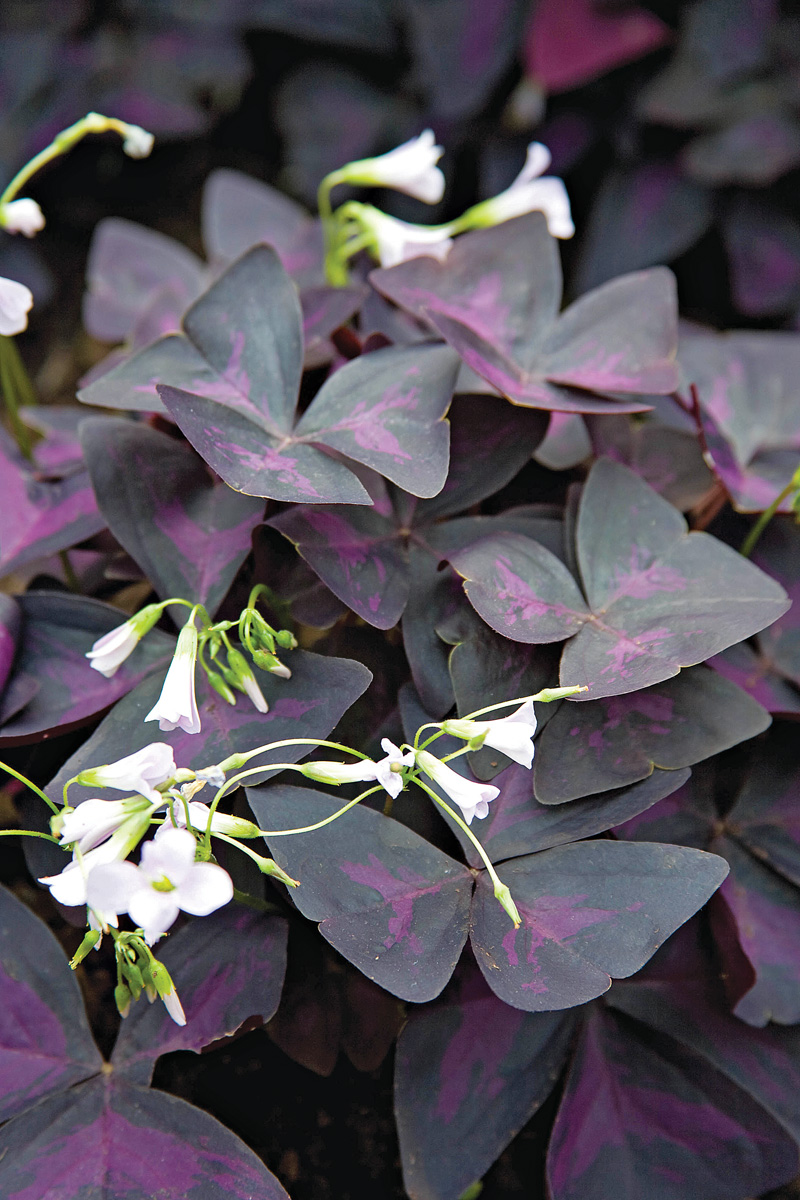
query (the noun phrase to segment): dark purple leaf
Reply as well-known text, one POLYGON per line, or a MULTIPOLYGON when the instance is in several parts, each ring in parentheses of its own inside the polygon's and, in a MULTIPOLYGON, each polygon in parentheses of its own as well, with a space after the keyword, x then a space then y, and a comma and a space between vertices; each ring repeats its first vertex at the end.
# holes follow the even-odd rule
POLYGON ((697 386, 702 409, 712 418, 720 436, 727 441, 738 466, 744 470, 761 453, 788 451, 800 452, 800 417, 793 400, 796 380, 800 371, 800 340, 792 333, 756 331, 736 332, 726 334, 693 333, 681 339, 680 364, 683 389, 692 382, 697 386))
POLYGON ((302 207, 283 193, 240 172, 222 168, 212 171, 204 185, 202 212, 203 242, 210 260, 228 265, 260 242, 274 247, 289 274, 322 282, 322 256, 321 235, 314 240, 320 244, 312 246, 311 232, 319 233, 319 226, 302 207))
POLYGON ((761 733, 769 726, 769 714, 742 690, 708 669, 697 667, 682 672, 669 681, 625 696, 610 697, 580 705, 562 705, 540 736, 535 763, 535 795, 544 804, 557 804, 590 794, 631 784, 648 776, 655 766, 671 770, 688 766, 761 733))
POLYGON ((647 843, 635 844, 600 840, 557 847, 503 863, 499 873, 517 903, 523 923, 516 931, 493 894, 492 886, 485 872, 479 877, 471 921, 471 940, 479 964, 489 985, 505 1002, 528 1011, 548 1011, 576 1006, 603 993, 611 986, 611 976, 625 977, 640 969, 662 942, 707 901, 728 873, 724 860, 697 850, 647 843))
POLYGON ((520 534, 502 533, 487 537, 449 556, 451 564, 464 579, 464 590, 472 605, 487 624, 507 638, 534 644, 562 641, 576 633, 589 617, 580 589, 569 571, 557 557, 537 542, 520 534))
POLYGON ((328 364, 335 357, 335 351, 329 340, 331 334, 350 319, 359 309, 367 292, 366 287, 353 286, 341 287, 320 286, 303 290, 300 295, 303 320, 304 350, 304 365, 307 370, 328 364))
POLYGON ((673 277, 662 268, 620 278, 580 299, 559 318, 561 281, 555 245, 540 214, 534 213, 458 239, 444 264, 430 258, 415 259, 369 276, 379 291, 414 314, 430 320, 470 367, 510 399, 523 406, 576 412, 641 411, 649 406, 638 401, 612 403, 584 393, 672 392, 678 380, 672 360, 677 342, 676 308, 673 277))
POLYGON ((297 505, 267 522, 290 539, 327 586, 355 612, 377 628, 388 629, 396 624, 405 608, 409 593, 408 565, 395 526, 374 509, 365 507, 297 505))
POLYGON ((721 1074, 668 1038, 657 1038, 649 1029, 643 1035, 633 1023, 597 1005, 589 1010, 555 1124, 548 1155, 548 1179, 553 1200, 638 1200, 644 1195, 663 1200, 684 1200, 691 1195, 705 1200, 737 1200, 787 1182, 797 1170, 797 1146, 765 1110, 721 1074))
MULTIPOLYGON (((655 490, 677 508, 684 512, 700 504, 714 484, 714 478, 705 461, 694 429, 677 428, 663 423, 664 411, 647 415, 635 424, 625 417, 587 416, 584 420, 591 436, 591 444, 597 457, 606 456, 629 467, 655 490)), ((662 398, 653 397, 656 406, 662 398)))
POLYGON ((12 669, 19 637, 21 622, 21 615, 19 607, 12 597, 3 593, 0 597, 0 696, 2 694, 12 669))
MULTIPOLYGON (((656 768, 648 778, 631 786, 595 795, 589 795, 564 805, 547 807, 538 802, 532 794, 530 772, 515 764, 494 781, 502 790, 490 807, 489 816, 481 827, 481 840, 494 862, 595 836, 616 824, 647 810, 683 785, 689 776, 688 769, 667 772, 656 768)), ((469 850, 464 846, 472 866, 480 865, 473 849, 469 850)))
POLYGON ((689 249, 704 233, 712 221, 710 194, 705 188, 680 174, 670 162, 647 161, 634 167, 612 170, 605 178, 596 196, 582 247, 578 281, 579 292, 587 291, 621 274, 670 261, 689 249))
POLYGON ((286 963, 287 921, 282 917, 256 913, 235 903, 184 926, 158 949, 158 957, 169 971, 186 1014, 187 1024, 182 1027, 175 1024, 162 1004, 137 1003, 123 1023, 114 1049, 113 1064, 125 1077, 143 1085, 149 1083, 157 1056, 179 1050, 199 1051, 213 1041, 236 1032, 243 1022, 256 1014, 266 1022, 273 1016, 279 1004, 286 963))
MULTIPOLYGON (((578 465, 592 454, 592 446, 584 418, 578 413, 564 413, 555 411, 550 414, 547 435, 535 452, 534 457, 537 462, 551 470, 566 470, 578 465)), ((609 416, 603 416, 602 421, 609 421, 609 416)))
POLYGON ((800 1132, 800 1031, 794 1028, 780 1029, 773 1026, 757 1030, 731 1015, 722 981, 716 974, 700 935, 699 922, 689 922, 657 953, 641 974, 612 989, 607 1003, 688 1046, 755 1098, 796 1138, 800 1132))
POLYGON ((756 971, 756 982, 735 1007, 735 1013, 750 1024, 764 1027, 770 1019, 784 1025, 800 1022, 800 897, 796 887, 786 882, 782 876, 757 860, 732 838, 720 837, 711 844, 730 862, 731 873, 721 892, 733 915, 740 944, 756 971))
POLYGON ((418 86, 423 89, 437 121, 462 121, 476 113, 484 106, 516 55, 527 6, 519 0, 502 0, 494 5, 466 4, 461 0, 430 5, 421 0, 405 0, 404 9, 408 21, 418 86))
POLYGON ((753 558, 757 565, 784 587, 792 602, 792 606, 787 613, 759 634, 757 641, 759 648, 778 672, 794 683, 800 686, 800 584, 797 567, 800 550, 800 531, 794 522, 779 519, 772 521, 758 542, 753 558))
MULTIPOLYGON (((371 810, 358 806, 321 831, 284 838, 269 835, 265 839, 276 861, 301 883, 291 896, 303 914, 320 923, 320 931, 335 948, 376 983, 403 999, 421 1002, 435 998, 451 976, 466 939, 472 878, 466 869, 407 828, 371 810)), ((277 830, 310 824, 335 812, 342 803, 321 792, 278 784, 246 793, 261 828, 277 830)))
POLYGON ((435 496, 445 484, 449 457, 449 426, 443 421, 452 397, 459 362, 450 349, 439 346, 385 348, 353 360, 327 380, 293 431, 296 440, 326 445, 377 471, 416 496, 435 496))
POLYGON ((500 399, 479 395, 456 395, 448 415, 451 427, 450 450, 450 466, 444 487, 438 495, 419 504, 415 515, 418 523, 432 521, 459 513, 498 491, 516 475, 530 458, 543 439, 547 425, 547 417, 542 413, 511 408, 500 399))
POLYGON ((0 429, 0 488, 4 502, 0 511, 0 574, 6 575, 32 560, 53 554, 98 533, 104 526, 87 472, 77 464, 74 470, 60 479, 48 479, 19 452, 9 436, 0 429))
POLYGON ((44 923, 37 918, 4 887, 0 892, 0 971, 3 1001, 0 1011, 0 1116, 4 1121, 55 1091, 65 1090, 99 1070, 102 1061, 92 1039, 76 979, 68 969, 63 951, 44 923))
POLYGON ((225 408, 217 402, 167 385, 159 385, 159 394, 168 411, 189 441, 210 466, 234 490, 288 502, 356 504, 369 502, 367 493, 353 473, 337 460, 308 444, 291 444, 286 448, 276 448, 287 439, 267 434, 262 427, 241 414, 225 408))
POLYGON ((781 672, 777 671, 773 660, 762 651, 757 651, 747 641, 735 645, 708 660, 708 665, 747 692, 770 713, 782 715, 800 713, 800 693, 786 681, 781 672))
POLYGON ((211 392, 218 397, 231 395, 236 398, 235 388, 220 376, 186 338, 177 334, 169 334, 140 350, 98 377, 91 376, 89 383, 78 391, 78 398, 82 403, 108 408, 147 412, 166 412, 156 390, 156 385, 163 382, 191 390, 211 392))
POLYGON ((682 152, 681 161, 688 175, 702 183, 714 187, 738 184, 747 187, 763 187, 772 183, 800 163, 800 123, 789 113, 774 110, 754 113, 723 127, 693 139, 682 152))
POLYGON ((92 668, 84 655, 97 639, 123 622, 126 616, 117 609, 96 600, 53 591, 34 592, 17 597, 23 616, 23 628, 19 650, 9 688, 31 679, 42 685, 22 711, 0 729, 0 744, 12 745, 61 727, 68 727, 85 722, 111 705, 137 685, 150 672, 167 666, 174 651, 175 639, 153 629, 110 680, 92 668))
POLYGON ((220 605, 251 546, 251 533, 263 515, 263 502, 235 493, 220 482, 215 485, 204 465, 187 446, 143 424, 109 418, 82 422, 81 436, 92 481, 103 515, 115 537, 142 569, 161 598, 180 596, 205 605, 212 615, 220 605))
POLYGON ((800 783, 800 765, 797 754, 796 729, 793 724, 778 724, 750 758, 750 769, 727 816, 727 821, 732 833, 758 857, 800 889, 800 810, 797 804, 798 787, 800 783))
POLYGON ((288 1200, 284 1189, 242 1141, 209 1115, 177 1098, 156 1090, 147 1090, 114 1075, 98 1077, 48 1099, 6 1125, 0 1133, 0 1191, 10 1200, 27 1200, 47 1196, 76 1200, 87 1195, 107 1197, 125 1196, 127 1200, 241 1200, 288 1200))
POLYGON ((105 218, 95 228, 86 269, 87 289, 83 304, 83 319, 89 334, 102 341, 119 342, 129 337, 142 313, 155 294, 167 288, 183 300, 182 311, 200 294, 205 280, 204 265, 187 247, 159 232, 120 218, 105 218))
POLYGON ((759 198, 743 193, 737 193, 723 226, 730 265, 732 293, 736 308, 747 317, 780 316, 800 304, 800 226, 788 216, 759 198))
MULTIPOLYGON (((343 714, 368 686, 372 675, 358 662, 296 650, 290 654, 292 677, 288 682, 253 667, 260 687, 270 707, 266 714, 257 713, 246 697, 238 696, 236 706, 230 706, 209 687, 200 668, 197 672, 197 697, 202 729, 199 734, 189 735, 180 730, 161 732, 155 722, 144 724, 144 719, 158 697, 164 679, 159 671, 150 676, 108 714, 98 728, 68 761, 48 787, 54 796, 59 795, 64 782, 89 766, 112 762, 156 740, 168 742, 174 749, 176 763, 196 769, 216 763, 232 753, 292 737, 326 738, 343 714)), ((271 762, 294 762, 308 754, 308 746, 298 745, 270 751, 252 765, 271 762)), ((69 792, 73 804, 94 794, 93 789, 77 786, 69 792)), ((254 783, 270 776, 267 771, 250 777, 254 783)))
POLYGON ((561 683, 590 685, 589 699, 632 691, 674 676, 680 667, 696 664, 764 627, 786 611, 785 593, 776 583, 723 543, 703 533, 688 533, 682 516, 629 470, 607 460, 600 460, 593 468, 582 493, 577 532, 577 551, 584 588, 594 615, 565 648, 561 664, 561 683))
POLYGON ((551 94, 573 89, 625 63, 637 60, 663 45, 671 37, 668 29, 651 11, 636 5, 617 11, 600 8, 589 0, 542 0, 535 10, 529 27, 525 49, 526 72, 551 94))
POLYGON ((395 1106, 405 1187, 414 1200, 457 1200, 468 1186, 480 1178, 551 1091, 567 1053, 575 1022, 562 1014, 527 1014, 503 1004, 489 989, 472 964, 466 961, 439 1002, 413 1009, 398 1041, 395 1069, 395 1106))

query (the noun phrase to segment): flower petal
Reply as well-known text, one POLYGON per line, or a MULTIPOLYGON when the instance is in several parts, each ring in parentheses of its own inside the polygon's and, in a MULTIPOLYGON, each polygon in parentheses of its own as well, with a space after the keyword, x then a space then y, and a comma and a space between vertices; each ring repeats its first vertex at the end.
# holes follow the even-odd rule
POLYGON ((233 885, 230 877, 224 869, 212 863, 196 863, 190 873, 174 894, 182 911, 198 916, 205 916, 230 902, 233 897, 233 885))

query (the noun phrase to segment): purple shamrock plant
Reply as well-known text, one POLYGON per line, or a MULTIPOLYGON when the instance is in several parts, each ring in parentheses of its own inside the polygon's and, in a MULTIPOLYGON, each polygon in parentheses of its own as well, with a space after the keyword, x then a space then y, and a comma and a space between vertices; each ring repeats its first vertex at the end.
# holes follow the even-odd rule
MULTIPOLYGON (((682 168, 659 162, 612 175, 598 208, 617 206, 615 242, 641 217, 622 255, 595 210, 575 283, 563 286, 558 243, 574 233, 568 195, 540 141, 516 150, 516 177, 434 226, 401 220, 352 189, 384 189, 430 205, 449 204, 436 134, 406 129, 398 147, 330 169, 319 186, 319 219, 265 185, 225 169, 211 176, 202 199, 205 261, 160 233, 117 220, 100 226, 90 255, 85 320, 92 335, 121 345, 84 379, 78 407, 39 404, 11 337, 27 321, 28 293, 0 287, 0 377, 8 419, 0 454, 8 501, 0 514, 0 744, 21 799, 19 822, 0 832, 22 839, 26 866, 78 972, 110 970, 103 1020, 125 1017, 108 1062, 99 1057, 67 961, 45 928, 9 891, 0 891, 0 968, 3 978, 0 1192, 18 1200, 96 1190, 113 1199, 286 1195, 281 1184, 228 1128, 149 1084, 160 1055, 204 1049, 277 1014, 276 1044, 332 1072, 340 1039, 355 1064, 373 1071, 396 1037, 395 1104, 405 1187, 411 1200, 460 1200, 529 1120, 548 1121, 545 1189, 552 1200, 742 1200, 786 1182, 798 1169, 800 924, 796 744, 800 689, 794 601, 798 598, 796 332, 679 330, 675 282, 651 248, 685 249, 713 217, 693 142, 682 168), (342 1030, 309 1032, 296 998, 304 989, 320 1009, 335 992, 342 1030), (688 224, 679 211, 698 193, 706 201, 688 224), (306 947, 333 966, 305 968, 306 947), (288 945, 292 987, 280 1002, 288 945)), ((642 12, 610 13, 586 0, 562 6, 576 43, 571 61, 550 0, 532 18, 530 62, 553 93, 663 43, 666 29, 642 12)), ((0 227, 32 236, 42 212, 19 192, 33 173, 88 132, 120 132, 131 155, 147 154, 151 139, 140 127, 92 115, 57 137, 0 195, 0 227)), ((402 0, 412 46, 451 17, 402 0)), ((500 66, 477 68, 460 33, 447 70, 488 86, 500 66)), ((508 40, 473 20, 490 47, 508 40)))

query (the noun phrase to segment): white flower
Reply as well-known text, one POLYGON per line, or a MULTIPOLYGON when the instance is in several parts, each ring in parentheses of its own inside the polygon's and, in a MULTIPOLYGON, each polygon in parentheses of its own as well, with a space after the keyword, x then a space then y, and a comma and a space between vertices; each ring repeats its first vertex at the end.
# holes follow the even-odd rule
POLYGON ((147 797, 153 803, 163 803, 163 797, 156 789, 158 785, 164 783, 175 775, 176 769, 172 748, 165 742, 154 742, 118 761, 80 772, 75 781, 85 786, 109 787, 118 790, 135 792, 147 797))
POLYGON ((381 745, 387 756, 375 764, 375 778, 394 799, 398 796, 403 786, 403 778, 401 772, 391 768, 411 767, 415 760, 413 751, 409 751, 404 754, 387 738, 382 738, 381 745))
POLYGON ((134 124, 124 123, 125 135, 123 143, 123 150, 126 155, 136 159, 148 157, 151 152, 154 142, 153 134, 134 124))
POLYGON ((233 884, 227 872, 217 865, 195 861, 196 840, 186 829, 170 828, 157 840, 147 842, 142 846, 141 865, 137 867, 131 862, 114 862, 92 869, 89 878, 87 902, 95 912, 127 912, 136 925, 143 929, 146 942, 151 946, 170 928, 181 911, 200 916, 207 915, 228 903, 233 898, 233 884))
POLYGON ((526 161, 521 172, 507 189, 491 199, 475 206, 469 211, 472 216, 471 225, 495 225, 532 211, 542 211, 546 217, 548 228, 552 236, 563 239, 572 237, 575 231, 571 216, 570 202, 563 181, 555 176, 539 178, 549 165, 551 158, 549 150, 541 144, 534 142, 528 146, 526 161))
POLYGON ((29 238, 33 236, 45 226, 45 219, 41 209, 37 202, 30 198, 21 198, 0 206, 0 225, 10 234, 20 233, 29 238))
POLYGON ((315 761, 303 764, 298 768, 305 776, 317 782, 333 785, 338 785, 343 783, 371 781, 376 779, 377 764, 372 760, 365 758, 349 764, 327 761, 315 761))
POLYGON ((417 137, 411 139, 384 155, 349 163, 337 173, 341 180, 354 183, 388 187, 403 192, 429 204, 437 204, 444 194, 445 179, 441 169, 436 164, 444 152, 442 147, 435 144, 435 137, 432 130, 427 129, 417 137))
POLYGON ((97 640, 85 655, 90 661, 90 665, 108 678, 112 677, 121 665, 133 651, 141 639, 153 626, 161 615, 162 605, 151 603, 121 625, 116 627, 97 640))
MULTIPOLYGON (((112 801, 96 798, 85 800, 74 809, 66 811, 56 819, 60 833, 60 844, 64 846, 77 843, 79 851, 84 855, 110 837, 131 818, 146 810, 151 811, 157 806, 138 796, 124 800, 112 801)), ((164 799, 158 796, 159 803, 164 799)))
MULTIPOLYGON (((144 809, 128 810, 127 818, 117 827, 109 839, 84 854, 78 849, 73 855, 73 859, 58 875, 40 878, 39 882, 48 886, 54 898, 61 903, 71 907, 82 905, 87 902, 87 884, 92 871, 99 867, 122 860, 139 842, 149 826, 152 806, 147 805, 144 809)), ((97 801, 99 803, 115 805, 115 802, 97 801)))
POLYGON ((198 643, 197 627, 191 622, 182 628, 178 639, 178 643, 158 700, 144 721, 158 720, 160 730, 167 731, 179 728, 190 734, 200 733, 201 725, 195 698, 195 667, 198 643))
POLYGON ((482 819, 488 815, 488 805, 500 793, 497 787, 467 780, 427 751, 421 750, 416 752, 416 762, 427 775, 436 782, 461 809, 467 824, 471 824, 474 817, 482 819))
POLYGON ((392 767, 411 767, 415 761, 413 752, 404 753, 387 738, 383 738, 381 744, 387 756, 378 762, 366 758, 350 764, 321 761, 316 761, 304 764, 300 768, 303 774, 318 782, 336 785, 343 783, 377 781, 394 799, 403 788, 403 778, 401 772, 392 767))
POLYGON ((19 333, 27 328, 27 315, 33 304, 33 296, 29 288, 16 281, 0 277, 0 335, 11 336, 19 333))
MULTIPOLYGON (((260 831, 256 825, 246 819, 215 811, 211 826, 211 833, 220 833, 235 837, 246 838, 260 836, 260 831)), ((188 806, 191 825, 199 833, 204 834, 207 828, 210 811, 209 807, 199 801, 190 801, 188 806)), ((162 839, 173 827, 186 828, 186 819, 185 806, 181 803, 175 802, 173 808, 174 818, 168 815, 163 825, 159 826, 155 835, 155 840, 162 839)))
POLYGON ((445 733, 471 741, 480 738, 482 744, 500 751, 514 761, 528 768, 532 765, 534 750, 532 739, 535 734, 537 726, 532 700, 528 700, 512 714, 504 718, 490 721, 458 720, 447 720, 442 723, 442 728, 445 733))
POLYGON ((384 267, 389 267, 412 258, 427 255, 441 260, 445 259, 453 241, 448 235, 450 227, 428 227, 405 222, 387 215, 373 206, 360 205, 358 218, 366 230, 372 234, 376 243, 377 256, 384 267))

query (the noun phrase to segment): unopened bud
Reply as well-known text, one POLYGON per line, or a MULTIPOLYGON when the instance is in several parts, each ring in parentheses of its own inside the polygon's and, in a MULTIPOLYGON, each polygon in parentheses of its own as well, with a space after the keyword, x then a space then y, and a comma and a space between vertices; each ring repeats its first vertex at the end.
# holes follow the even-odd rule
POLYGON ((95 948, 99 943, 102 936, 102 931, 93 929, 90 929, 86 934, 76 952, 70 961, 70 968, 74 971, 94 947, 95 948))

